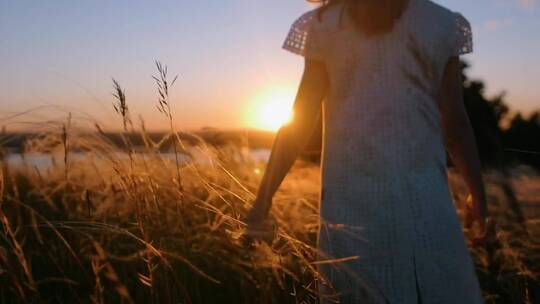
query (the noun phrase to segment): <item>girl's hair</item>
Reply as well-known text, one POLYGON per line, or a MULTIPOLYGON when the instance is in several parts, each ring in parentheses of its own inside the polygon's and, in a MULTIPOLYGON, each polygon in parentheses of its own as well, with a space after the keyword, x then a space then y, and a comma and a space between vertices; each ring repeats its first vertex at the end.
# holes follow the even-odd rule
POLYGON ((358 29, 368 35, 373 35, 382 34, 389 31, 393 28, 395 22, 401 17, 409 2, 409 0, 307 0, 310 2, 320 3, 321 7, 319 11, 319 18, 325 10, 335 5, 342 4, 341 18, 344 12, 346 13, 352 18, 358 29))

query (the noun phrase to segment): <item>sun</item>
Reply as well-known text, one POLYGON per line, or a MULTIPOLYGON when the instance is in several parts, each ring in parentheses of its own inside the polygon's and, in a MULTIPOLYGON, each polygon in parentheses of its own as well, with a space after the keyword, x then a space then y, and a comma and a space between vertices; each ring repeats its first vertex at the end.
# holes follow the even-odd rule
POLYGON ((280 127, 289 122, 293 118, 292 109, 296 93, 294 87, 292 86, 276 86, 270 87, 262 91, 254 97, 248 110, 246 116, 248 125, 253 128, 270 131, 277 131, 280 127))

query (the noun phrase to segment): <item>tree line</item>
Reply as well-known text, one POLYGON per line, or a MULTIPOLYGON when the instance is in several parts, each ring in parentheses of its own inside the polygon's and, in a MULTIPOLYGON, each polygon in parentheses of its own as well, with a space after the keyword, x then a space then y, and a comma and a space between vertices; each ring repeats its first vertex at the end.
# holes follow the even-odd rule
POLYGON ((487 97, 485 93, 485 85, 483 81, 470 79, 466 74, 469 65, 463 61, 462 68, 463 89, 465 105, 473 128, 478 146, 480 157, 484 166, 491 167, 497 167, 521 163, 540 169, 540 111, 536 111, 528 115, 512 111, 506 101, 504 92, 492 98, 487 97))

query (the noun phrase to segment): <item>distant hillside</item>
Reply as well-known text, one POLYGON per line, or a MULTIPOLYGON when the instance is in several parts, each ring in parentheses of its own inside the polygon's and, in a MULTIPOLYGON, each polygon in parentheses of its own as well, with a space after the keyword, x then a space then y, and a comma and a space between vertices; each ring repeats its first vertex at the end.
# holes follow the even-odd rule
MULTIPOLYGON (((202 130, 191 132, 180 132, 178 133, 181 140, 188 144, 196 144, 202 140, 208 144, 215 146, 223 146, 228 144, 247 145, 251 148, 256 149, 267 149, 271 148, 275 133, 255 130, 245 131, 223 131, 207 128, 202 130)), ((6 149, 17 152, 22 152, 25 144, 28 140, 40 136, 39 133, 26 132, 0 133, 0 146, 6 149)), ((116 132, 104 132, 103 135, 110 141, 119 147, 123 147, 125 144, 122 138, 122 133, 116 132)), ((134 146, 144 146, 144 139, 141 133, 128 133, 126 136, 134 146)), ((168 134, 164 132, 146 132, 147 138, 154 142, 160 142, 168 134)), ((170 139, 164 142, 162 146, 165 150, 169 145, 170 139)))
MULTIPOLYGON (((210 145, 217 147, 221 147, 227 145, 248 146, 252 149, 271 149, 276 133, 272 132, 257 130, 222 130, 211 128, 203 128, 203 129, 191 132, 179 132, 179 137, 185 144, 192 145, 198 144, 201 140, 210 145)), ((25 142, 40 135, 39 133, 23 132, 18 133, 14 132, 5 132, 0 134, 0 148, 13 153, 18 153, 24 151, 25 142)), ((312 140, 303 156, 304 158, 309 160, 318 161, 320 154, 321 130, 319 129, 315 133, 312 140)), ((167 133, 163 132, 148 132, 146 135, 146 140, 156 143, 161 142, 160 146, 160 150, 165 151, 171 150, 171 138, 163 140, 167 133)), ((116 132, 103 132, 102 134, 111 142, 119 148, 123 148, 125 144, 122 138, 122 133, 116 132)), ((140 133, 130 133, 126 136, 135 147, 143 147, 145 139, 140 133)))

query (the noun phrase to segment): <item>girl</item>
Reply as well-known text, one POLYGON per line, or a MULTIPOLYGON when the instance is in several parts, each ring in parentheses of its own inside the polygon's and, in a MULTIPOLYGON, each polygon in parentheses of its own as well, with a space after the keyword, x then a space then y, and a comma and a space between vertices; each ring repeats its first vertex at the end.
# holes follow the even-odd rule
MULTIPOLYGON (((319 268, 337 294, 340 303, 482 303, 481 293, 471 258, 467 249, 447 183, 445 145, 458 170, 462 173, 472 196, 470 215, 485 229, 486 201, 474 136, 464 107, 459 56, 472 51, 471 27, 464 17, 428 0, 323 0, 320 7, 301 16, 294 24, 283 46, 287 50, 305 57, 305 68, 294 107, 294 120, 279 131, 256 200, 246 220, 248 237, 259 237, 268 227, 267 218, 274 194, 309 138, 322 109, 324 125, 320 214, 321 220, 318 241, 320 251, 333 258, 360 257, 340 268, 326 266, 319 268)), ((320 284, 322 302, 328 301, 328 285, 320 284)))

